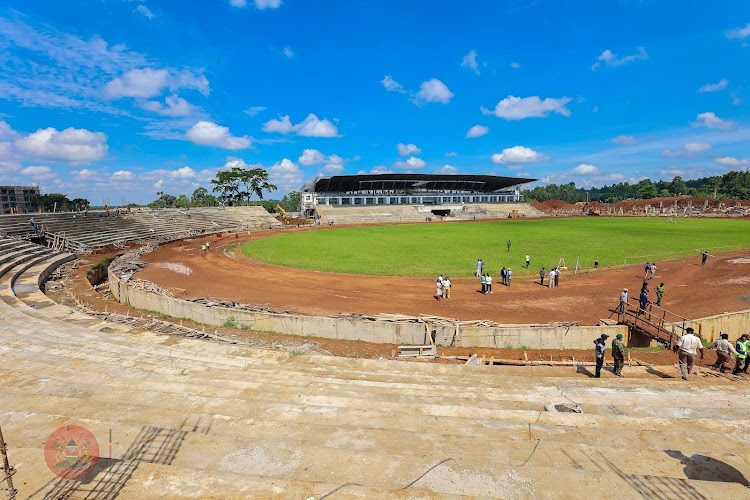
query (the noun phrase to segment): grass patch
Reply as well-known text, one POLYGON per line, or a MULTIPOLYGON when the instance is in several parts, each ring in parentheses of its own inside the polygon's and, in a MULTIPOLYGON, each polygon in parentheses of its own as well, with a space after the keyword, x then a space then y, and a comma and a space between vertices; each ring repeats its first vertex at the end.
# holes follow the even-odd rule
POLYGON ((229 316, 222 325, 222 327, 227 328, 238 328, 238 323, 235 317, 231 316, 229 316))
POLYGON ((723 219, 679 219, 677 224, 670 223, 668 218, 593 218, 536 219, 441 224, 437 223, 341 228, 278 235, 246 243, 242 248, 243 255, 257 260, 290 267, 341 273, 401 276, 473 276, 479 257, 485 262, 485 270, 499 279, 501 267, 512 267, 515 276, 537 276, 541 265, 548 271, 563 258, 568 268, 574 268, 579 257, 582 269, 592 269, 596 259, 601 267, 656 261, 692 256, 698 263, 701 256, 694 249, 705 249, 712 253, 750 247, 750 221, 723 219), (525 269, 525 253, 531 256, 531 268, 525 269), (508 239, 512 242, 510 252, 505 250, 508 239))
POLYGON ((107 271, 108 267, 119 255, 114 255, 109 257, 108 257, 89 267, 89 268, 86 272, 87 280, 93 285, 99 284, 107 275, 107 271))

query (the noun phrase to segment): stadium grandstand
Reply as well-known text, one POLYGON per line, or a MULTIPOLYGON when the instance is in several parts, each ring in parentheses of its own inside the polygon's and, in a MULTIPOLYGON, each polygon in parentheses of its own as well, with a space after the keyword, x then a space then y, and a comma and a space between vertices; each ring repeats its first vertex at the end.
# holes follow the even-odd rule
POLYGON ((300 212, 307 217, 343 222, 383 221, 392 220, 417 220, 432 216, 466 218, 506 217, 513 213, 523 216, 538 215, 537 211, 524 202, 520 187, 537 179, 484 175, 401 174, 356 175, 317 177, 303 187, 300 200, 300 212))

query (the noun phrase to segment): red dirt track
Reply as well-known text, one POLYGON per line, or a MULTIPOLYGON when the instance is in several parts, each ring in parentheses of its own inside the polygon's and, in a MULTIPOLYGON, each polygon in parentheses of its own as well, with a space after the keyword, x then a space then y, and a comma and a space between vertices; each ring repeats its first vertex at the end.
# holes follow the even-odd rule
MULTIPOLYGON (((435 301, 435 277, 419 278, 367 276, 318 272, 276 266, 246 258, 239 252, 226 251, 232 244, 249 240, 246 234, 238 240, 212 237, 168 244, 142 258, 153 265, 136 274, 135 278, 146 279, 173 291, 177 297, 208 297, 248 304, 268 304, 270 308, 319 315, 354 313, 374 315, 381 313, 397 313, 411 315, 428 314, 468 320, 487 319, 502 323, 535 323, 557 321, 576 321, 583 325, 595 325, 600 318, 607 318, 623 287, 628 287, 631 297, 637 297, 642 282, 643 264, 573 274, 569 272, 560 275, 560 288, 550 289, 539 285, 539 281, 514 280, 512 287, 501 286, 497 275, 493 294, 481 295, 478 280, 466 278, 453 280, 452 299, 435 301), (193 272, 189 275, 181 274, 160 266, 167 263, 182 264, 193 272), (211 241, 211 252, 201 256, 200 246, 207 238, 211 241)), ((655 300, 654 288, 660 282, 665 282, 666 292, 662 307, 689 318, 698 318, 724 312, 750 309, 750 249, 722 254, 709 259, 705 267, 700 267, 700 257, 657 262, 657 277, 649 282, 650 298, 655 300)), ((330 230, 327 226, 254 231, 252 240, 292 231, 330 230)))

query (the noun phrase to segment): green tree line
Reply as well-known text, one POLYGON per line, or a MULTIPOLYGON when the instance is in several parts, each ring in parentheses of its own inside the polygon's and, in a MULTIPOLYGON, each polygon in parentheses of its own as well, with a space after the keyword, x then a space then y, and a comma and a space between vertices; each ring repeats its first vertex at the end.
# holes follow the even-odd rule
POLYGON ((670 181, 661 180, 654 182, 648 179, 644 179, 634 184, 623 182, 591 189, 577 188, 574 182, 567 184, 549 184, 545 186, 538 186, 530 190, 523 190, 522 193, 527 201, 534 200, 543 202, 555 199, 564 201, 571 204, 581 201, 592 200, 606 202, 613 202, 631 199, 646 199, 684 195, 750 200, 750 171, 731 171, 723 175, 700 178, 686 181, 680 176, 676 176, 670 181))

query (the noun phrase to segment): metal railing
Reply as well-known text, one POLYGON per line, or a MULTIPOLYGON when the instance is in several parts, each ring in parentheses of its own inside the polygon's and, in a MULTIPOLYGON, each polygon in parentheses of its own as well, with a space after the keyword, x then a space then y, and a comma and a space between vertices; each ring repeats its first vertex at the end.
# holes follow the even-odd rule
MULTIPOLYGON (((639 301, 633 298, 629 298, 626 304, 619 303, 615 311, 618 316, 618 323, 627 325, 663 342, 668 342, 671 349, 674 344, 685 332, 688 327, 693 327, 694 322, 687 318, 667 310, 648 301, 642 309, 639 301)), ((697 322, 697 333, 702 335, 702 325, 697 322)))

